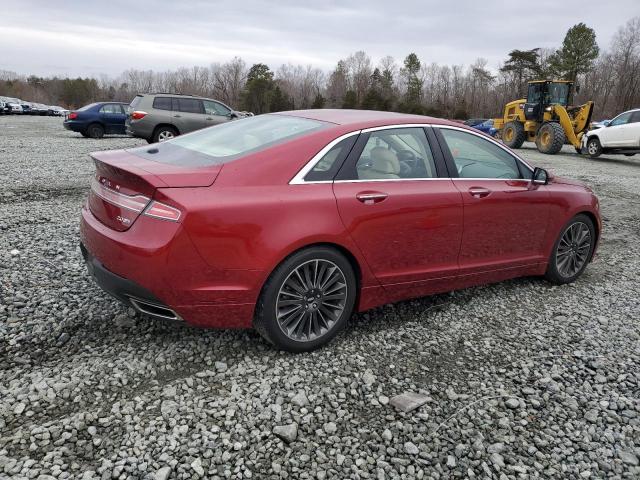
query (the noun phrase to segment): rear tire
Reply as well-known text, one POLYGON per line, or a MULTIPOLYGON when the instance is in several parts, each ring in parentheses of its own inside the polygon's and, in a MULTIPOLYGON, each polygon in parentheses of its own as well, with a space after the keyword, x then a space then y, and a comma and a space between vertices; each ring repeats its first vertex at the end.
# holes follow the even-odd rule
POLYGON ((549 282, 559 285, 573 282, 582 274, 591 259, 597 238, 593 222, 587 215, 579 214, 571 219, 562 229, 554 245, 549 261, 545 277, 549 282))
POLYGON ((87 132, 88 136, 95 139, 100 139, 104 137, 105 131, 103 126, 97 123, 95 123, 90 125, 87 129, 87 132))
POLYGON ((548 122, 541 126, 536 136, 536 144, 537 148, 541 153, 550 154, 555 154, 559 152, 566 141, 566 137, 562 126, 556 122, 548 122))
POLYGON ((628 157, 631 157, 635 155, 635 153, 625 153, 624 155, 628 157))
POLYGON ((266 340, 281 350, 299 353, 313 350, 330 342, 344 326, 351 315, 355 306, 357 283, 353 268, 348 260, 338 251, 329 247, 312 247, 297 252, 285 259, 272 273, 263 288, 256 307, 254 327, 266 340))
POLYGON ((505 145, 511 148, 516 149, 520 148, 526 139, 526 133, 523 124, 517 121, 512 121, 505 124, 502 133, 502 140, 505 145))
POLYGON ((174 138, 178 136, 178 132, 174 127, 170 126, 161 126, 156 128, 152 137, 152 143, 156 143, 165 141, 174 138))
POLYGON ((602 153, 602 147, 600 142, 597 137, 592 137, 587 142, 587 152, 591 158, 595 158, 599 157, 602 153))

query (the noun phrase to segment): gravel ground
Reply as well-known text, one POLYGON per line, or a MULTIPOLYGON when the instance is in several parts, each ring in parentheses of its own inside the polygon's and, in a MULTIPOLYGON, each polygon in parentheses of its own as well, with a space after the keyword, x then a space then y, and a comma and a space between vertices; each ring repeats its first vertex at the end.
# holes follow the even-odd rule
POLYGON ((60 118, 0 117, 0 436, 0 478, 183 478, 375 478, 640 478, 640 285, 640 157, 581 158, 565 147, 564 154, 548 157, 526 148, 521 154, 534 163, 587 182, 600 196, 606 229, 597 259, 576 284, 557 288, 540 279, 528 278, 382 307, 357 316, 329 347, 310 354, 290 355, 272 350, 254 332, 201 330, 139 318, 103 293, 86 274, 78 246, 79 212, 93 168, 88 151, 126 147, 141 143, 121 136, 92 141, 62 129, 60 118), (391 398, 406 391, 423 395, 424 406, 407 414, 388 404, 391 398))

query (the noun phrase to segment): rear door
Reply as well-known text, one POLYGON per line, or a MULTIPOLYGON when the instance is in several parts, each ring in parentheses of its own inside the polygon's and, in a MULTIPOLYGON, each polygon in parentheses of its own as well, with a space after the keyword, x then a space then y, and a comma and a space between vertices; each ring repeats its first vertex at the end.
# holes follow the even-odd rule
POLYGON ((333 188, 342 221, 364 256, 370 268, 392 298, 424 295, 438 291, 445 291, 453 285, 458 271, 458 256, 462 234, 462 200, 460 194, 446 174, 442 154, 430 148, 425 129, 418 127, 387 128, 362 133, 336 178, 333 188))
POLYGON ((203 104, 205 112, 205 126, 211 126, 220 124, 229 121, 231 112, 231 109, 220 103, 212 100, 203 100, 203 104))
POLYGON ((532 171, 505 148, 482 135, 453 127, 442 126, 435 128, 456 187, 462 196, 464 205, 464 230, 459 259, 461 275, 470 275, 543 262, 543 242, 545 237, 551 199, 546 187, 532 184, 532 171))
POLYGON ((187 97, 172 97, 172 110, 173 124, 178 128, 180 134, 183 134, 203 128, 205 126, 203 100, 187 97))
POLYGON ((106 104, 99 108, 99 116, 101 121, 105 126, 105 132, 115 134, 125 134, 125 125, 126 115, 124 109, 120 104, 106 104))

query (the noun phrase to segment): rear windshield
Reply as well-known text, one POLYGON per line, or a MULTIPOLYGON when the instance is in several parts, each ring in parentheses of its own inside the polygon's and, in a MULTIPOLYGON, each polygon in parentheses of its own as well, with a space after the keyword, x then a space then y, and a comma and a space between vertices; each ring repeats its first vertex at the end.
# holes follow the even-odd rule
POLYGON ((88 110, 97 105, 99 105, 96 103, 93 103, 86 105, 76 110, 79 111, 84 111, 88 110))
POLYGON ((128 108, 127 109, 128 111, 132 111, 135 109, 142 99, 143 98, 142 95, 137 95, 131 102, 128 108))
POLYGON ((153 148, 145 147, 130 150, 132 153, 157 162, 189 166, 203 166, 224 164, 243 156, 295 138, 319 129, 327 124, 324 122, 291 116, 266 114, 232 121, 216 126, 197 131, 159 144, 153 148))

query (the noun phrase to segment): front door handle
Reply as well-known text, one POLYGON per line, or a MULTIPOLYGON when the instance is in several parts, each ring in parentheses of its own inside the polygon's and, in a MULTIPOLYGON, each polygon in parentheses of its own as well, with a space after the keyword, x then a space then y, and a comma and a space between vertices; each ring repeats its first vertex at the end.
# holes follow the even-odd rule
POLYGON ((470 187, 468 191, 470 195, 471 195, 476 198, 483 198, 488 196, 491 192, 491 190, 481 187, 470 187))
POLYGON ((211 117, 206 117, 205 120, 213 120, 213 118, 211 117))
POLYGON ((381 192, 361 192, 356 195, 356 197, 359 201, 367 205, 379 203, 385 200, 388 196, 388 194, 381 192))
POLYGON ((181 115, 177 114, 173 115, 174 118, 181 118, 181 115))

